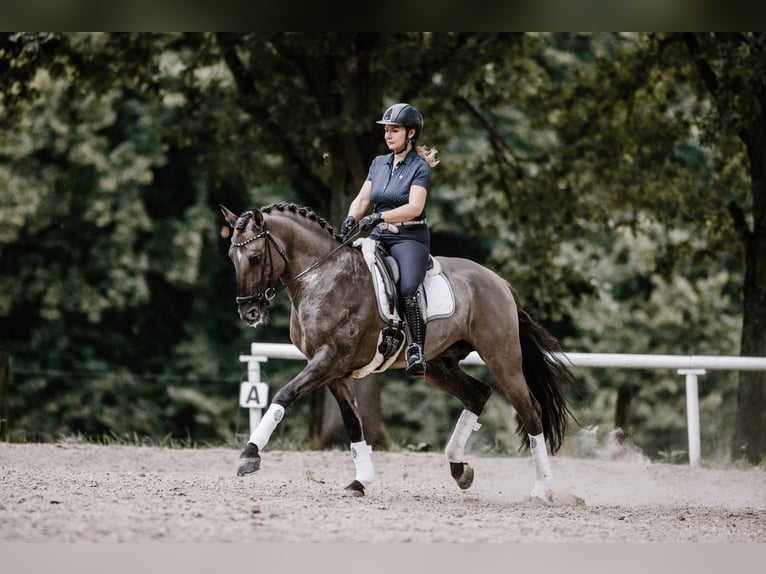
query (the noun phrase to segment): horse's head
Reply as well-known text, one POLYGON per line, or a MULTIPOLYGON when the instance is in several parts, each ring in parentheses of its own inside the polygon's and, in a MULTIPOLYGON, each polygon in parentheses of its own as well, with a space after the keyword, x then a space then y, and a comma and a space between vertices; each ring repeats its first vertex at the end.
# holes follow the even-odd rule
POLYGON ((286 262, 284 253, 266 228, 266 224, 263 214, 257 209, 244 212, 239 217, 222 205, 220 209, 233 231, 228 254, 235 267, 237 288, 237 305, 240 318, 253 327, 266 321, 268 317, 269 302, 275 293, 272 284, 284 271, 286 262))

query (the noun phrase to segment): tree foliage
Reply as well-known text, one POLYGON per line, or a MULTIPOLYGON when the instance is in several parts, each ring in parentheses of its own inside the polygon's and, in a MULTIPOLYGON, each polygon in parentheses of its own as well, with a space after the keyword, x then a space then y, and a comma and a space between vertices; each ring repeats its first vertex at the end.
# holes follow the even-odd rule
MULTIPOLYGON (((11 427, 28 438, 48 438, 54 433, 123 434, 226 440, 238 424, 234 400, 242 369, 237 359, 254 336, 237 323, 233 305, 234 286, 217 204, 243 209, 286 199, 305 204, 338 223, 365 176, 371 158, 384 149, 374 120, 393 101, 412 101, 426 116, 424 142, 441 150, 428 205, 434 253, 469 257, 489 265, 511 281, 527 307, 573 350, 766 355, 766 304, 763 293, 766 152, 763 147, 764 37, 760 34, 614 34, 330 33, 176 34, 4 33, 0 39, 0 346, 14 357, 11 427)), ((585 373, 591 392, 580 408, 590 421, 609 425, 616 394, 634 388, 631 437, 649 452, 670 448, 661 431, 677 427, 683 398, 675 376, 595 372, 585 373)), ((765 436, 766 420, 744 407, 765 400, 761 375, 703 388, 703 407, 715 413, 739 400, 741 411, 713 424, 732 435, 732 453, 758 463, 766 449, 754 436, 765 436)), ((429 423, 430 432, 385 399, 392 435, 410 443, 414 431, 434 433, 425 442, 444 440, 447 432, 429 423)), ((287 341, 288 301, 277 300, 273 323, 255 335, 261 340, 287 341)), ((287 381, 294 366, 273 371, 274 379, 287 381)), ((434 421, 444 418, 447 407, 434 400, 434 421)))

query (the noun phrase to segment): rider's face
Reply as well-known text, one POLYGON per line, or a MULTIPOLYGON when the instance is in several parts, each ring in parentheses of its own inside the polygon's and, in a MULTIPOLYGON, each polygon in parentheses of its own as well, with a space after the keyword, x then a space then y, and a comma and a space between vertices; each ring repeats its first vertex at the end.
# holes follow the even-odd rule
POLYGON ((399 150, 403 148, 408 130, 404 126, 396 125, 384 125, 385 133, 385 141, 389 149, 394 150, 399 150))

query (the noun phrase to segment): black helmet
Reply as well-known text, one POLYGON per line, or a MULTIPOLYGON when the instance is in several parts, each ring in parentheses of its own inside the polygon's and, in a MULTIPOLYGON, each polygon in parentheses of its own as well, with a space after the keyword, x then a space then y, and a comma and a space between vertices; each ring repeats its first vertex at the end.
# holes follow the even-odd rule
POLYGON ((415 129, 416 132, 412 140, 417 139, 421 134, 424 124, 422 115, 416 108, 409 104, 405 103, 396 103, 387 109, 380 120, 376 122, 377 124, 392 125, 401 125, 408 129, 415 129))

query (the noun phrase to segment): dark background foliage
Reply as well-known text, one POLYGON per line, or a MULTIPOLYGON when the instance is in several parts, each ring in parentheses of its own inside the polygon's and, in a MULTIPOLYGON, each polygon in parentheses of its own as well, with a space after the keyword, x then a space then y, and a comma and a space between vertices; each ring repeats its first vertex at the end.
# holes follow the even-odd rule
MULTIPOLYGON (((178 439, 196 443, 230 441, 248 425, 235 399, 245 369, 238 359, 254 340, 288 342, 289 301, 276 299, 272 324, 253 332, 238 323, 233 303, 234 280, 218 203, 238 211, 286 200, 306 205, 337 226, 383 142, 373 121, 394 101, 411 101, 427 118, 423 142, 441 150, 428 203, 434 254, 471 257, 510 279, 528 309, 573 351, 766 356, 765 236, 764 37, 759 34, 262 33, 234 34, 2 33, 0 43, 0 350, 12 362, 5 433, 10 440, 50 440, 69 435, 178 439)), ((676 373, 582 371, 590 392, 577 406, 580 419, 608 431, 619 425, 651 457, 683 448, 683 387, 676 373)), ((760 461, 766 451, 765 389, 763 373, 706 375, 700 392, 710 455, 760 461)), ((383 421, 393 444, 440 448, 459 409, 454 400, 393 373, 380 377, 383 421)), ((495 397, 485 416, 485 449, 506 451, 512 422, 501 399, 495 397)), ((299 443, 318 439, 307 431, 308 401, 286 420, 280 436, 299 443)), ((272 360, 263 367, 272 385, 285 384, 300 366, 272 360)))

